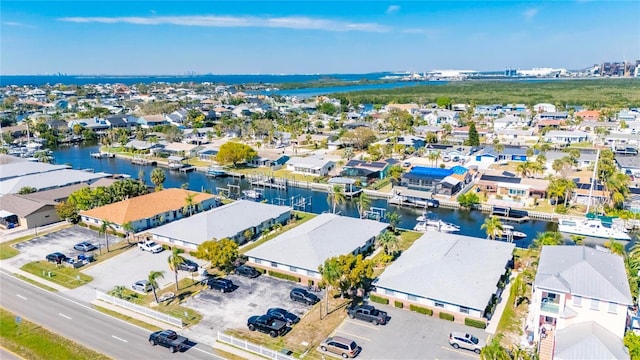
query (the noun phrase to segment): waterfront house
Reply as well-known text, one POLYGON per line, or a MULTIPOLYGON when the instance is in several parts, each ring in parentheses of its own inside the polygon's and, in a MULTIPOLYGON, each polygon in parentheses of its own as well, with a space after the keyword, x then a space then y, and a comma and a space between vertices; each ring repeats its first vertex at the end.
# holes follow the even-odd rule
POLYGON ((306 285, 310 281, 317 284, 322 278, 318 268, 328 259, 332 257, 351 253, 356 254, 367 252, 373 248, 376 237, 387 228, 388 224, 371 220, 359 219, 327 213, 323 213, 283 233, 246 253, 249 264, 262 269, 297 277, 299 281, 306 285))
POLYGON ((347 162, 343 167, 339 176, 353 178, 359 180, 363 184, 368 184, 380 179, 383 179, 387 176, 390 164, 385 161, 380 161, 368 162, 368 161, 352 159, 347 162))
POLYGON ((183 189, 169 188, 92 209, 80 212, 81 219, 85 224, 98 227, 105 221, 109 221, 116 231, 124 233, 123 224, 130 223, 134 232, 138 232, 180 219, 192 213, 197 213, 217 206, 217 199, 212 195, 183 189), (187 207, 187 197, 192 197, 193 206, 187 207))
POLYGON ((640 187, 630 187, 629 190, 630 190, 630 194, 628 196, 625 200, 623 205, 624 209, 631 211, 631 212, 636 214, 640 214, 640 187))
POLYGON ((335 163, 336 162, 321 155, 312 155, 314 156, 302 157, 291 157, 286 163, 287 170, 302 174, 314 176, 325 176, 335 167, 335 163))
POLYGON ((401 256, 385 269, 376 282, 376 295, 389 299, 391 304, 398 302, 404 303, 403 308, 409 309, 411 305, 433 310, 436 318, 441 311, 454 315, 456 321, 461 322, 467 317, 481 319, 492 312, 493 306, 501 296, 504 279, 515 245, 510 243, 437 232, 430 232, 417 239, 410 248, 404 251, 401 256), (428 281, 417 281, 417 279, 428 279, 428 281))
POLYGON ((476 185, 479 190, 485 192, 491 203, 501 204, 501 201, 511 201, 512 205, 520 207, 530 205, 537 199, 544 198, 548 189, 549 184, 549 180, 541 179, 521 178, 510 172, 506 171, 497 171, 487 170, 482 173, 476 185))
MULTIPOLYGON (((534 281, 527 325, 532 332, 535 340, 540 340, 543 327, 545 331, 544 342, 555 343, 556 352, 562 353, 567 350, 566 342, 571 342, 571 337, 565 338, 570 332, 583 326, 592 327, 585 335, 595 333, 599 337, 616 337, 620 348, 625 331, 628 307, 633 304, 623 259, 621 256, 601 251, 585 246, 542 246, 537 273, 534 281), (595 330, 593 323, 598 325, 595 330)), ((582 343, 585 358, 593 358, 586 355, 592 347, 582 343)))
POLYGON ((131 115, 114 115, 106 117, 105 121, 109 126, 109 128, 118 128, 131 129, 136 127, 138 123, 138 119, 131 115))
POLYGON ((451 175, 454 175, 454 170, 430 167, 415 166, 408 172, 403 174, 400 180, 400 186, 410 190, 417 190, 422 192, 426 192, 438 195, 445 195, 449 196, 459 192, 464 183, 451 175))
POLYGON ((209 240, 220 240, 226 238, 233 240, 240 245, 260 236, 277 224, 286 225, 291 217, 291 208, 286 206, 280 206, 244 200, 239 200, 215 208, 148 230, 153 239, 160 243, 165 243, 171 246, 177 246, 194 251, 202 243, 209 240))
POLYGON ((573 179, 576 186, 573 190, 571 199, 574 203, 586 205, 591 201, 591 204, 608 204, 611 200, 609 191, 607 191, 605 186, 599 179, 594 183, 590 177, 582 178, 577 178, 573 179), (593 186, 593 191, 590 190, 593 186))
POLYGON ((201 147, 198 145, 190 144, 179 142, 173 142, 168 144, 163 148, 163 152, 174 155, 182 156, 188 158, 193 157, 197 155, 197 151, 201 147))
POLYGON ((560 145, 565 145, 575 143, 584 142, 589 140, 589 134, 583 131, 576 130, 572 131, 553 130, 546 133, 543 137, 544 141, 560 145))

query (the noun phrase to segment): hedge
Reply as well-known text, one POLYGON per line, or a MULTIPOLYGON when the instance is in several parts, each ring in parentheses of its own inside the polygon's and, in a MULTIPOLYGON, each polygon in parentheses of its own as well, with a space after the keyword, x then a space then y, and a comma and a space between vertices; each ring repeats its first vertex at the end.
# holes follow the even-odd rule
POLYGON ((403 308, 403 302, 399 301, 396 300, 394 303, 395 307, 398 308, 403 308))
POLYGON ((389 178, 384 178, 386 179, 379 180, 373 183, 371 186, 374 190, 378 190, 391 183, 391 179, 389 178))
POLYGON ((268 275, 273 277, 282 279, 296 282, 300 282, 300 277, 298 277, 291 275, 273 271, 269 270, 268 273, 268 275))
POLYGON ((389 305, 389 299, 381 297, 375 296, 377 295, 370 294, 369 296, 369 300, 373 302, 374 302, 387 305, 388 303, 389 305))
POLYGON ((430 316, 432 316, 433 312, 433 310, 425 308, 411 304, 410 306, 410 310, 419 313, 424 314, 430 316))
POLYGON ((450 321, 454 321, 454 316, 451 314, 442 312, 440 313, 439 314, 439 318, 442 319, 448 320, 450 321))
POLYGON ((482 329, 485 329, 487 325, 486 326, 486 322, 469 318, 465 318, 465 325, 482 329))

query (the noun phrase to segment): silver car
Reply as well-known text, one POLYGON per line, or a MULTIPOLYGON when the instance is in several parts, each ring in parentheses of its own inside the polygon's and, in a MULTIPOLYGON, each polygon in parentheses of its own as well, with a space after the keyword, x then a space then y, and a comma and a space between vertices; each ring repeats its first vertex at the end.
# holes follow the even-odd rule
POLYGON ((451 332, 449 336, 449 343, 452 347, 456 349, 460 348, 469 350, 473 351, 478 354, 480 354, 481 350, 485 345, 485 342, 472 335, 466 333, 458 332, 451 332))
POLYGON ((148 292, 152 290, 152 285, 146 280, 140 280, 131 285, 133 290, 145 293, 148 292))

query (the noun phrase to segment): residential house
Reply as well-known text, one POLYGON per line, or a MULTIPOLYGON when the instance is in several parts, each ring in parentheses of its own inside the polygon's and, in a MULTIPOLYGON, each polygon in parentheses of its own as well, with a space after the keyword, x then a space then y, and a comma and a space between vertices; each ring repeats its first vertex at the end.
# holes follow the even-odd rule
POLYGON ((527 143, 533 143, 537 141, 538 137, 533 129, 500 129, 496 131, 496 137, 501 144, 519 145, 523 145, 527 143))
POLYGON ((102 178, 110 176, 110 174, 104 173, 96 173, 79 170, 67 169, 59 169, 61 170, 38 173, 34 173, 27 175, 15 177, 0 181, 0 195, 19 193, 21 189, 27 187, 34 188, 38 191, 47 190, 82 183, 91 184, 102 178))
POLYGON ((71 168, 67 165, 55 165, 47 163, 30 161, 24 158, 22 158, 5 154, 0 154, 0 163, 1 167, 0 176, 0 181, 11 179, 33 174, 44 173, 71 168))
POLYGON ((459 125, 460 118, 458 112, 445 109, 437 109, 423 116, 423 119, 427 121, 428 125, 435 126, 441 126, 445 124, 448 124, 455 127, 459 125))
POLYGON ((366 253, 373 248, 376 237, 387 228, 388 224, 375 221, 323 213, 285 232, 255 248, 245 253, 248 258, 248 263, 256 267, 269 271, 295 276, 304 284, 313 283, 317 284, 322 278, 318 268, 329 258, 341 255, 366 253))
POLYGON ((270 231, 275 224, 286 225, 291 218, 291 208, 286 206, 280 206, 244 200, 238 200, 231 203, 224 205, 160 226, 149 231, 153 239, 160 243, 165 243, 171 246, 177 246, 191 250, 195 250, 202 243, 213 239, 220 240, 226 238, 231 239, 241 245, 261 235, 266 231, 270 231))
POLYGON ((588 177, 583 179, 579 178, 572 179, 577 186, 573 189, 571 200, 578 204, 587 205, 591 200, 591 205, 598 204, 608 204, 610 201, 610 193, 599 179, 594 182, 588 177))
POLYGON ((476 105, 474 109, 474 117, 494 118, 498 118, 503 113, 502 104, 495 104, 491 105, 476 105))
MULTIPOLYGON (((577 325, 596 324, 601 328, 595 329, 601 334, 609 334, 621 340, 624 336, 627 318, 627 309, 633 302, 622 256, 601 251, 585 246, 562 246, 543 246, 540 255, 537 273, 533 285, 533 289, 529 311, 528 326, 533 332, 534 340, 540 339, 542 327, 552 332, 557 331, 555 342, 556 352, 562 353, 568 349, 564 342, 569 342, 570 338, 564 338, 562 330, 577 329, 577 325)), ((585 354, 595 348, 583 343, 585 354)))
POLYGON ((554 345, 552 358, 556 360, 590 360, 613 359, 627 360, 630 358, 626 347, 621 339, 596 322, 588 322, 571 325, 556 332, 553 341, 554 345))
POLYGON ((631 211, 631 212, 636 214, 640 214, 640 187, 629 187, 630 193, 626 199, 623 205, 624 209, 631 211))
POLYGON ((589 134, 583 131, 576 130, 572 131, 552 130, 545 134, 543 137, 546 142, 562 145, 575 143, 584 142, 589 140, 589 134))
POLYGON ((124 224, 130 224, 134 232, 138 232, 180 219, 192 213, 196 213, 210 209, 217 206, 217 201, 214 195, 175 188, 169 188, 96 208, 80 212, 81 220, 88 225, 99 226, 105 221, 109 221, 117 232, 126 232, 123 228, 124 224), (187 200, 191 196, 192 206, 188 206, 187 200))
POLYGON ((163 115, 145 115, 138 118, 138 124, 143 128, 147 128, 147 129, 155 127, 155 126, 164 125, 168 123, 165 116, 163 115))
POLYGON ((170 154, 187 157, 188 158, 196 156, 198 151, 201 147, 199 145, 183 143, 181 142, 173 142, 168 144, 163 148, 163 152, 170 154))
POLYGON ((492 121, 494 130, 498 130, 510 128, 518 128, 522 127, 529 126, 530 122, 526 117, 516 116, 512 115, 508 115, 503 117, 499 117, 492 121))
POLYGON ((535 127, 540 131, 544 129, 559 129, 563 126, 565 125, 565 120, 549 119, 545 120, 536 120, 535 123, 535 127))
POLYGON ((480 177, 476 184, 478 189, 489 194, 496 194, 495 199, 500 200, 505 199, 512 200, 515 206, 519 203, 523 206, 531 202, 536 198, 540 199, 545 197, 549 184, 549 180, 542 179, 522 178, 511 172, 505 171, 485 171, 480 177))
POLYGON ((435 316, 442 312, 454 315, 456 321, 463 322, 465 318, 481 319, 489 315, 486 310, 493 308, 492 304, 502 297, 502 287, 515 245, 510 243, 437 232, 430 232, 421 237, 395 261, 385 269, 376 282, 375 295, 389 299, 391 303, 400 302, 404 304, 403 308, 408 309, 411 305, 433 310, 435 316), (429 281, 417 281, 417 279, 429 279, 429 281))
POLYGON ((567 120, 568 118, 568 112, 542 112, 537 115, 537 119, 542 120, 567 120))
POLYGON ((374 144, 385 145, 393 145, 397 144, 402 145, 406 148, 412 148, 416 150, 425 146, 425 140, 419 137, 410 135, 404 135, 406 136, 401 136, 393 138, 388 138, 377 142, 374 144))
POLYGON ((400 190, 406 190, 404 188, 411 190, 416 190, 433 194, 450 196, 460 191, 465 183, 453 176, 455 171, 451 169, 446 169, 429 167, 415 166, 410 171, 403 174, 400 180, 400 190))
POLYGON ((615 160, 617 164, 620 171, 626 174, 635 176, 636 177, 640 177, 640 156, 636 155, 634 156, 630 156, 616 155, 615 160))
MULTIPOLYGON (((580 156, 577 160, 577 164, 576 167, 582 169, 586 169, 595 163, 597 157, 597 153, 592 151, 581 151, 580 156)), ((566 152, 560 151, 556 151, 552 150, 545 153, 546 161, 545 166, 549 172, 553 171, 552 167, 555 160, 564 158, 570 155, 566 152)))
MULTIPOLYGON (((14 220, 8 221, 13 224, 12 227, 21 226, 28 229, 37 228, 37 227, 47 225, 61 221, 55 209, 56 202, 55 201, 32 198, 27 195, 10 194, 0 195, 0 211, 2 214, 2 219, 6 219, 14 215, 14 220)), ((9 227, 7 220, 0 222, 1 226, 9 227)))
POLYGON ((533 110, 539 113, 544 112, 556 112, 556 106, 552 104, 546 103, 538 103, 533 106, 533 110))
MULTIPOLYGON (((469 126, 464 126, 466 127, 461 127, 455 128, 453 129, 451 134, 453 138, 453 140, 455 140, 461 143, 468 139, 469 135, 469 126)), ((480 128, 475 129, 477 130, 480 138, 485 137, 485 139, 490 132, 488 129, 480 128)))
POLYGON ((601 114, 599 111, 595 110, 584 110, 582 111, 574 112, 573 116, 575 117, 573 118, 580 118, 584 121, 598 121, 600 118, 601 114))
POLYGON ((287 170, 303 174, 315 176, 326 176, 334 168, 335 164, 334 160, 321 155, 312 155, 314 156, 302 157, 291 157, 286 164, 287 170))
POLYGON ((165 120, 169 123, 176 126, 182 126, 186 121, 187 117, 187 113, 188 113, 186 109, 180 109, 168 114, 165 115, 165 120))
POLYGON ((411 114, 412 114, 419 110, 420 109, 419 105, 412 103, 408 103, 410 104, 389 104, 384 107, 384 108, 386 112, 390 112, 392 110, 406 111, 411 114))
POLYGON ((105 121, 109 126, 111 128, 123 128, 128 129, 135 128, 138 123, 138 119, 131 115, 114 115, 106 117, 105 121))
POLYGON ((622 121, 629 122, 640 121, 640 111, 627 109, 619 111, 616 117, 618 121, 622 121))
POLYGON ((351 159, 343 167, 340 176, 359 179, 362 184, 369 184, 376 181, 376 180, 383 179, 387 176, 390 164, 385 161, 381 161, 369 162, 361 160, 351 159))

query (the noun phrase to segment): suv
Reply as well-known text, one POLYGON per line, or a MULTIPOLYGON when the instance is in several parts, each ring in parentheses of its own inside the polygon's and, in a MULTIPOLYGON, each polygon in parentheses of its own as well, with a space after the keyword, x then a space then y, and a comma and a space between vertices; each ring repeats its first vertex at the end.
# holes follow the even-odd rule
POLYGON ((313 305, 319 302, 319 298, 315 295, 302 288, 295 288, 291 290, 290 295, 290 299, 297 302, 301 302, 306 304, 309 305, 313 305))
POLYGON ((133 290, 146 293, 152 290, 152 285, 150 284, 148 280, 140 280, 131 285, 133 290))
POLYGON ((271 308, 269 309, 268 309, 266 314, 269 315, 286 322, 288 326, 291 326, 298 323, 301 319, 296 315, 284 309, 280 308, 271 308))
POLYGON ((261 273, 258 271, 253 267, 246 265, 241 265, 235 269, 235 274, 241 275, 246 277, 253 278, 258 277, 261 273))
POLYGON ((452 347, 456 349, 461 348, 473 351, 478 354, 480 354, 481 350, 485 345, 484 341, 483 341, 472 335, 466 333, 458 332, 451 332, 449 336, 449 343, 452 347))
POLYGON ((233 291, 234 287, 235 287, 232 281, 227 279, 221 278, 211 278, 213 279, 208 279, 206 283, 209 288, 215 290, 219 290, 219 291, 224 293, 228 292, 233 291))
POLYGON ((68 259, 65 255, 59 252, 55 252, 47 255, 46 258, 47 261, 52 262, 58 264, 60 264, 68 259))
POLYGON ((85 252, 97 250, 98 248, 94 245, 86 241, 84 241, 74 245, 74 247, 73 248, 78 251, 85 252))
POLYGON ((189 272, 194 272, 198 271, 199 265, 193 261, 185 258, 183 262, 179 264, 178 269, 181 270, 189 272))
POLYGON ((328 351, 340 355, 344 358, 353 358, 357 356, 361 350, 361 346, 360 348, 355 341, 343 337, 337 336, 333 336, 335 337, 330 337, 323 341, 320 346, 321 350, 326 352, 328 351))

